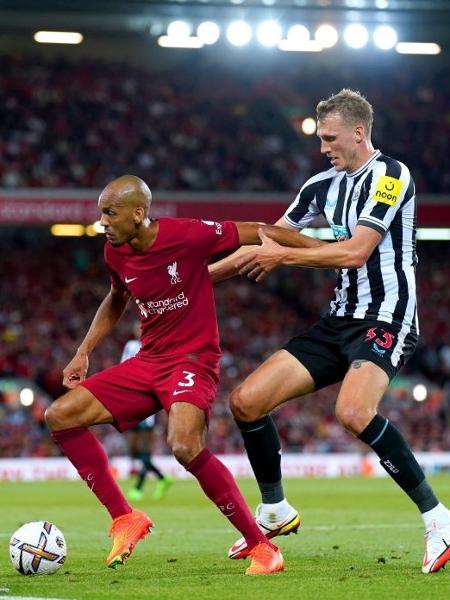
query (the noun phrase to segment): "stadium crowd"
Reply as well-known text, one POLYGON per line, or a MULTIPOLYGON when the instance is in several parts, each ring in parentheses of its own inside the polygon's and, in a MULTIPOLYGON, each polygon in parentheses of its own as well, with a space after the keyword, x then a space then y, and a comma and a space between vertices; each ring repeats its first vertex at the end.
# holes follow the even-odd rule
POLYGON ((419 193, 444 193, 450 186, 450 167, 446 159, 450 125, 450 80, 448 68, 429 68, 429 63, 417 61, 404 63, 401 69, 393 65, 343 65, 321 64, 318 78, 316 63, 288 64, 281 70, 269 62, 258 65, 220 66, 197 55, 195 60, 159 70, 109 62, 91 61, 71 62, 61 58, 54 61, 19 56, 0 56, 0 187, 54 187, 100 188, 116 176, 130 171, 152 182, 152 188, 163 190, 207 190, 294 191, 311 174, 323 169, 316 139, 299 134, 297 127, 302 119, 313 114, 317 100, 345 86, 356 86, 371 99, 377 114, 375 143, 386 153, 406 162, 414 174, 419 193))
MULTIPOLYGON (((49 401, 61 394, 62 369, 71 357, 108 287, 108 277, 103 263, 101 238, 51 238, 45 231, 22 228, 4 235, 0 241, 3 272, 15 276, 3 278, 0 290, 0 383, 14 376, 31 380, 42 389, 49 401)), ((241 438, 228 409, 229 392, 274 349, 282 346, 294 332, 313 323, 326 308, 334 285, 335 273, 309 269, 290 269, 273 273, 264 285, 257 285, 241 277, 216 285, 216 296, 223 351, 222 376, 209 433, 209 448, 218 453, 242 452, 241 438)), ((449 305, 450 247, 424 241, 419 247, 420 259, 418 272, 419 302, 422 335, 420 345, 413 358, 392 384, 384 400, 381 411, 394 422, 399 422, 414 450, 450 450, 450 319, 446 309, 449 305), (411 389, 419 381, 428 387, 428 398, 423 402, 415 402, 411 389)), ((299 401, 284 405, 276 414, 284 449, 294 452, 344 452, 362 450, 361 444, 344 431, 334 418, 335 388, 328 388, 299 401)), ((0 456, 43 456, 57 453, 56 446, 51 443, 43 421, 43 411, 47 401, 40 398, 30 407, 24 407, 0 392, 0 456)), ((130 338, 135 317, 134 306, 129 310, 112 335, 99 346, 91 358, 91 373, 118 362, 124 344, 130 338)), ((108 426, 97 430, 111 455, 126 453, 124 438, 108 426)), ((154 451, 165 453, 165 416, 159 414, 154 451)))

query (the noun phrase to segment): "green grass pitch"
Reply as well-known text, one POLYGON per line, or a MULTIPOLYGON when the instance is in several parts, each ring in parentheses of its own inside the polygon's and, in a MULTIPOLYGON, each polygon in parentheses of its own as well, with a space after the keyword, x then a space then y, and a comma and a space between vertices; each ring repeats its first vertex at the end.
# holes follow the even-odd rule
MULTIPOLYGON (((450 568, 430 576, 423 575, 420 570, 423 553, 423 525, 417 510, 389 479, 318 479, 286 480, 285 489, 291 503, 299 509, 303 523, 298 535, 278 538, 286 563, 286 572, 268 577, 244 577, 244 571, 249 561, 232 561, 227 558, 227 549, 239 536, 202 494, 194 480, 177 481, 162 501, 154 502, 151 498, 153 482, 148 482, 147 497, 138 505, 155 520, 154 532, 138 546, 128 562, 116 570, 107 569, 103 562, 111 547, 107 535, 109 517, 82 482, 1 483, 0 503, 1 507, 0 599, 11 597, 87 600, 201 600, 206 599, 235 600, 352 600, 444 599, 450 596, 450 568), (8 561, 8 538, 22 522, 43 519, 54 522, 64 533, 69 549, 68 560, 54 576, 26 577, 16 572, 8 561)), ((441 499, 450 505, 450 476, 442 475, 430 479, 441 499)), ((252 480, 241 480, 240 484, 253 510, 258 500, 256 485, 252 480)))

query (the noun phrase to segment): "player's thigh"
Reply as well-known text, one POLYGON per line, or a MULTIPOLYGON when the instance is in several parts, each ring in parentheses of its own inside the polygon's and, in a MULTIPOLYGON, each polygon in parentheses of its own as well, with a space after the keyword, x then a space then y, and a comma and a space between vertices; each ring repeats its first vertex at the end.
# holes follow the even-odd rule
POLYGON ((87 427, 96 424, 112 423, 113 419, 112 415, 102 403, 88 390, 80 385, 68 392, 55 401, 46 411, 46 420, 50 430, 59 430, 74 427, 87 427))
POLYGON ((243 383, 234 390, 231 396, 230 402, 233 413, 239 419, 243 412, 248 416, 249 411, 253 413, 254 418, 267 414, 277 406, 288 400, 314 391, 315 385, 313 378, 304 365, 287 350, 279 350, 269 358, 245 379, 243 383))
POLYGON ((336 415, 339 421, 348 429, 357 435, 367 426, 376 414, 378 406, 389 384, 389 377, 385 370, 373 362, 366 360, 354 360, 350 366, 343 380, 336 403, 336 415))

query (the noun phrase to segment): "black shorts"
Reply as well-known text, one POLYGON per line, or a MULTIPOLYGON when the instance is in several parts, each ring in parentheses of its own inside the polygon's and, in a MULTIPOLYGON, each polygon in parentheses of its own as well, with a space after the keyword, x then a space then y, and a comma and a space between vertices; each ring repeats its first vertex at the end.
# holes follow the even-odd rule
POLYGON ((417 335, 415 330, 404 333, 398 326, 386 322, 340 317, 325 316, 321 319, 307 331, 293 338, 286 344, 285 349, 298 359, 309 371, 315 383, 316 390, 320 389, 343 380, 353 360, 367 360, 374 363, 384 370, 391 380, 411 356, 415 349, 417 342, 417 335))

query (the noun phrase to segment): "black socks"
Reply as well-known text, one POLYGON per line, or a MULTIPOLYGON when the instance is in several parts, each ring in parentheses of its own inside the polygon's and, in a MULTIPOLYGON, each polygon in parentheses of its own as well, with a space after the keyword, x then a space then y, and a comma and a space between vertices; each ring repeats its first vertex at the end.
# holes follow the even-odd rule
POLYGON ((276 503, 284 500, 284 494, 281 481, 281 446, 277 430, 270 415, 253 422, 248 422, 236 421, 237 425, 241 431, 247 454, 261 492, 263 503, 276 503))
POLYGON ((399 430, 384 417, 377 414, 358 437, 365 443, 371 447, 380 458, 380 464, 394 480, 408 495, 417 505, 421 513, 427 512, 437 505, 438 501, 427 481, 424 473, 399 430))

